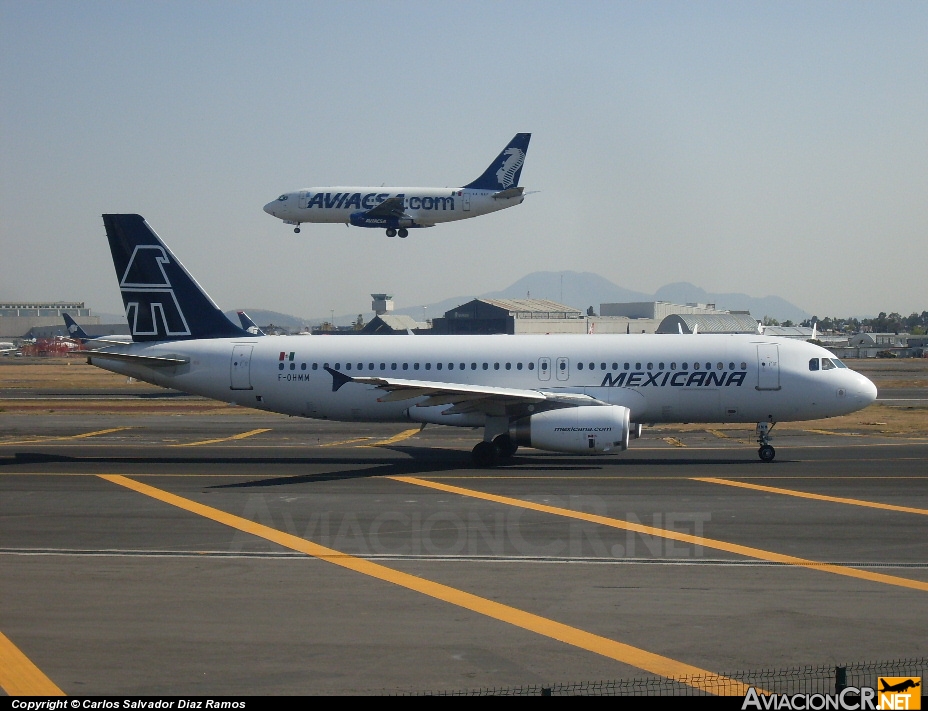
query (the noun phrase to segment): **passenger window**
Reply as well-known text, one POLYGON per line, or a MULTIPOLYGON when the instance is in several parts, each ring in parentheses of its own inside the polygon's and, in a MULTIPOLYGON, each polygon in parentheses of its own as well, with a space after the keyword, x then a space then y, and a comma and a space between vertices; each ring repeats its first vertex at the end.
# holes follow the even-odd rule
POLYGON ((318 369, 318 365, 317 363, 313 363, 312 366, 312 370, 316 370, 318 369))
POLYGON ((449 370, 453 370, 454 368, 454 364, 452 363, 448 363, 448 368, 449 370))
POLYGON ((500 364, 497 362, 495 362, 494 365, 494 370, 499 370, 500 364))
POLYGON ((384 363, 380 363, 380 370, 382 371, 386 369, 386 364, 384 363))
POLYGON ((477 364, 474 362, 472 362, 471 365, 471 370, 476 370, 477 368, 477 364))
POLYGON ((346 363, 345 367, 347 371, 348 370, 351 370, 351 363, 346 363))
POLYGON ((660 362, 658 366, 658 369, 662 371, 664 370, 664 368, 665 364, 662 362, 660 362))
POLYGON ((408 363, 404 363, 402 364, 402 368, 405 372, 406 369, 407 371, 409 367, 408 363))
POLYGON ((534 366, 534 362, 530 362, 529 364, 528 362, 528 369, 530 370, 534 370, 535 364, 534 366))
POLYGON ((582 362, 578 362, 577 365, 577 369, 579 370, 583 370, 583 366, 584 367, 582 362))
POLYGON ((397 370, 397 363, 393 362, 395 363, 391 363, 391 370, 397 370))
POLYGON ((653 370, 653 363, 649 362, 647 365, 647 369, 650 371, 651 370, 653 370))
POLYGON ((627 362, 625 362, 624 365, 624 370, 628 371, 630 368, 630 364, 627 362))
POLYGON ((566 370, 566 363, 562 361, 559 365, 560 370, 562 371, 566 370))
POLYGON ((747 369, 747 365, 746 362, 741 362, 740 367, 741 370, 745 370, 747 369))
POLYGON ((462 370, 466 369, 466 364, 464 363, 460 363, 459 365, 459 369, 462 370))
POLYGON ((642 367, 640 362, 635 364, 635 369, 636 371, 640 371, 642 367))
POLYGON ((735 365, 734 362, 730 362, 729 365, 729 370, 733 370, 735 369, 735 365))
POLYGON ((670 370, 675 370, 676 368, 676 364, 675 362, 671 362, 670 365, 670 370))
POLYGON ((509 370, 511 370, 511 363, 507 362, 505 365, 505 369, 508 371, 509 370))
POLYGON ((482 369, 485 370, 487 370, 489 366, 488 367, 488 363, 484 362, 482 365, 482 369))
POLYGON ((819 358, 813 358, 809 360, 809 371, 819 371, 819 358))
POLYGON ((618 370, 618 364, 617 362, 613 362, 612 365, 612 370, 618 370))
POLYGON ((425 370, 429 370, 431 369, 431 365, 430 363, 426 363, 425 366, 425 370))
POLYGON ((712 366, 710 362, 706 362, 705 365, 705 369, 707 370, 711 370, 712 366))
POLYGON ((439 370, 441 370, 443 365, 440 361, 436 365, 436 369, 439 370))
POLYGON ((681 369, 685 371, 688 369, 688 364, 687 362, 683 362, 681 365, 681 369))
POLYGON ((414 363, 413 366, 413 370, 419 371, 420 364, 418 363, 414 363))
POLYGON ((516 369, 521 371, 523 367, 523 364, 520 362, 518 362, 516 367, 518 368, 516 369))
POLYGON ((334 365, 334 370, 340 370, 340 363, 336 362, 334 365))
POLYGON ((372 371, 373 371, 375 367, 374 363, 369 363, 368 365, 368 369, 372 371))
POLYGON ((718 370, 722 370, 724 369, 724 365, 722 362, 718 362, 717 364, 717 368, 718 370))
POLYGON ((602 371, 606 370, 607 366, 604 362, 600 364, 600 368, 602 371))
POLYGON ((694 362, 693 366, 694 370, 698 370, 700 369, 700 365, 698 362, 694 362))

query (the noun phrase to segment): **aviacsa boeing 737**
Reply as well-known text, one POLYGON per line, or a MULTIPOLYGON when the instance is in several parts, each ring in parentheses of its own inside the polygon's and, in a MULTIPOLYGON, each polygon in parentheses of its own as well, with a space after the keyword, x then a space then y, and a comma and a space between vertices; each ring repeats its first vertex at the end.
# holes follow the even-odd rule
POLYGON ((436 224, 476 217, 520 204, 524 199, 523 188, 518 185, 531 134, 519 132, 477 180, 459 188, 374 187, 354 187, 350 186, 316 187, 283 194, 262 208, 269 214, 295 226, 294 232, 299 233, 301 223, 343 223, 354 226, 385 229, 388 237, 407 237, 408 229, 430 227, 436 224))
POLYGON ((761 335, 431 335, 403 336, 363 335, 318 337, 256 336, 229 321, 140 215, 111 214, 103 217, 133 341, 89 353, 90 364, 150 383, 248 407, 296 416, 347 421, 415 422, 483 429, 483 438, 472 450, 477 466, 491 466, 512 456, 519 445, 572 454, 616 453, 626 449, 645 423, 702 422, 756 422, 760 459, 770 462, 776 454, 769 442, 769 429, 779 421, 818 419, 855 412, 874 401, 877 392, 873 383, 815 344, 761 335))

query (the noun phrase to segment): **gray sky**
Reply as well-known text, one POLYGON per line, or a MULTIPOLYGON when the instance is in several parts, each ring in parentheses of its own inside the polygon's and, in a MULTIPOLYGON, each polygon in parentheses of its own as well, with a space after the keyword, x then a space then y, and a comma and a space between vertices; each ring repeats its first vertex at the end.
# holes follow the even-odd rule
POLYGON ((668 282, 689 281, 709 291, 781 296, 814 314, 841 316, 928 310, 928 3, 920 2, 316 2, 0 2, 0 300, 80 299, 99 312, 123 311, 100 216, 104 212, 140 212, 222 308, 264 308, 305 316, 370 312, 370 292, 391 291, 401 308, 500 289, 534 270, 593 271, 624 287, 650 293, 668 282), (475 179, 512 136, 521 131, 534 133, 520 183, 534 193, 519 207, 390 239, 380 230, 305 224, 300 235, 260 209, 278 194, 303 187, 340 184, 457 186, 475 179))

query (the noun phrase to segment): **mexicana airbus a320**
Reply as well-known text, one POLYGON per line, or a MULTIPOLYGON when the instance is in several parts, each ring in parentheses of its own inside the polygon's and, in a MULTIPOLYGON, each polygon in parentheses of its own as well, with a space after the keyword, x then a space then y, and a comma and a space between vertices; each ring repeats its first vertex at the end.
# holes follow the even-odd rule
POLYGON ((531 134, 518 133, 478 179, 460 188, 388 187, 366 187, 348 186, 314 187, 283 194, 263 207, 264 211, 295 227, 294 232, 299 233, 301 223, 341 223, 361 227, 385 229, 388 237, 407 237, 408 229, 430 227, 437 224, 480 216, 520 204, 524 201, 524 188, 518 185, 531 134))
POLYGON ((478 466, 490 466, 510 458, 520 445, 558 452, 589 455, 622 452, 640 432, 642 423, 757 422, 758 454, 764 462, 775 459, 768 433, 776 422, 825 418, 854 412, 875 401, 877 390, 873 383, 816 344, 760 334, 642 335, 362 335, 317 337, 257 336, 229 321, 140 215, 112 214, 103 216, 133 342, 110 345, 87 355, 90 364, 158 385, 248 407, 295 416, 346 421, 417 422, 483 429, 483 436, 472 451, 478 466))

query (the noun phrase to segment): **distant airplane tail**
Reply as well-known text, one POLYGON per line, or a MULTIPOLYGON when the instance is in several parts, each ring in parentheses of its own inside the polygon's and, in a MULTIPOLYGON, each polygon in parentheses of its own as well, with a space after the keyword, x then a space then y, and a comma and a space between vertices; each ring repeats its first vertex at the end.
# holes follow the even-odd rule
POLYGON ((134 341, 141 342, 233 337, 250 337, 249 333, 235 325, 226 317, 140 215, 132 214, 104 214, 103 219, 125 308, 131 334, 134 341))
POLYGON ((253 335, 257 335, 261 336, 266 335, 244 311, 238 310, 237 314, 243 329, 253 335))
POLYGON ((466 188, 499 191, 510 189, 518 186, 520 175, 525 160, 531 133, 518 133, 509 143, 478 179, 462 187, 466 188))
POLYGON ((69 336, 72 338, 83 342, 91 338, 74 319, 66 312, 62 314, 69 336))

